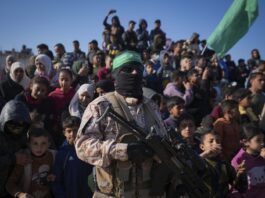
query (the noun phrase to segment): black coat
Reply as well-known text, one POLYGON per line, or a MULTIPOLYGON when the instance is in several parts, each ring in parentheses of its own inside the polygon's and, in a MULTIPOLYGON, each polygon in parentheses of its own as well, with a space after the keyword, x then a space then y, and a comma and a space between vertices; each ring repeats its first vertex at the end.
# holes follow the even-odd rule
POLYGON ((0 85, 0 97, 4 99, 7 102, 15 98, 16 95, 24 91, 24 88, 20 85, 12 80, 8 74, 7 79, 8 80, 3 81, 0 85))

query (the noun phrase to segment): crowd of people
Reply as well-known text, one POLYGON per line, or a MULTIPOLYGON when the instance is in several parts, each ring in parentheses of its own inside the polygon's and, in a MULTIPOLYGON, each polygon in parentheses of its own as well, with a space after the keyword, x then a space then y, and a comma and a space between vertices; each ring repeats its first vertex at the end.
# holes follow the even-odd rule
MULTIPOLYGON (((96 40, 90 40, 87 53, 82 51, 78 40, 73 40, 73 51, 67 53, 62 43, 54 44, 54 54, 44 42, 36 46, 38 54, 30 58, 28 65, 24 65, 11 55, 6 57, 6 64, 0 72, 0 197, 36 198, 63 197, 75 198, 90 197, 100 198, 115 197, 191 197, 188 185, 177 176, 185 173, 174 174, 170 171, 162 176, 156 173, 163 170, 163 163, 147 142, 141 140, 131 131, 123 126, 110 116, 103 114, 110 105, 119 114, 129 122, 135 124, 146 131, 146 136, 152 133, 160 139, 167 138, 169 129, 179 135, 185 143, 204 163, 204 170, 195 171, 207 189, 208 197, 263 197, 265 192, 265 156, 264 141, 265 119, 265 75, 265 62, 261 57, 258 49, 253 49, 249 59, 240 59, 235 63, 230 54, 218 58, 213 49, 208 49, 206 40, 200 40, 199 33, 193 33, 190 38, 171 41, 161 27, 162 22, 158 19, 154 23, 154 27, 149 34, 147 21, 143 18, 138 22, 139 27, 135 30, 136 21, 129 21, 127 31, 121 24, 118 16, 113 16, 109 24, 108 19, 117 11, 110 10, 104 20, 103 42, 101 48, 96 40)), ((186 166, 193 166, 187 162, 186 166)))

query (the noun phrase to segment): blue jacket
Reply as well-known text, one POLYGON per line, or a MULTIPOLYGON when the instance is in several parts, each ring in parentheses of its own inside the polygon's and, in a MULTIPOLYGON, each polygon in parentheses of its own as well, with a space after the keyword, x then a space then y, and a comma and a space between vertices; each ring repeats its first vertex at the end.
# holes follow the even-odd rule
POLYGON ((55 160, 54 169, 54 173, 56 176, 55 182, 54 182, 52 187, 55 198, 88 198, 92 197, 92 193, 88 186, 88 177, 92 170, 92 166, 82 161, 77 157, 76 152, 74 145, 70 145, 65 141, 57 153, 55 160))

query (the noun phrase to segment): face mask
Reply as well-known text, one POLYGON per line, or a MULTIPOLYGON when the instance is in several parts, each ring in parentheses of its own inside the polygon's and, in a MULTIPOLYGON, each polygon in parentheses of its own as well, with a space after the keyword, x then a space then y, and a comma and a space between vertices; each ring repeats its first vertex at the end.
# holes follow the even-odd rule
POLYGON ((143 92, 142 91, 142 75, 136 74, 134 74, 122 72, 117 75, 115 85, 115 90, 120 94, 123 96, 127 97, 131 97, 139 99, 142 99, 143 92))

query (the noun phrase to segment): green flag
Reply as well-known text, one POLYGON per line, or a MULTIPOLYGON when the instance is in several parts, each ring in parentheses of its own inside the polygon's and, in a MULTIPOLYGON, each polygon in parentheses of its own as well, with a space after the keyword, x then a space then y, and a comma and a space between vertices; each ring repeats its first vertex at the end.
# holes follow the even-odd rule
POLYGON ((207 44, 213 48, 216 52, 219 57, 223 57, 227 51, 235 45, 237 41, 241 39, 247 32, 250 27, 253 23, 258 15, 258 4, 257 0, 234 0, 234 1, 223 18, 218 25, 215 30, 210 36, 207 41, 207 44))

